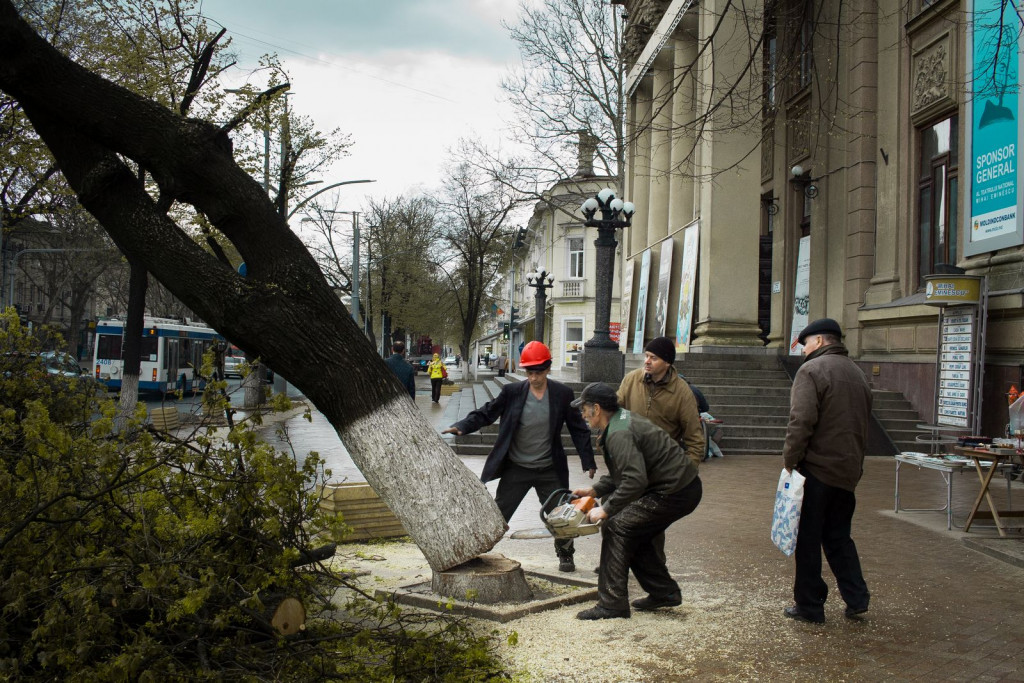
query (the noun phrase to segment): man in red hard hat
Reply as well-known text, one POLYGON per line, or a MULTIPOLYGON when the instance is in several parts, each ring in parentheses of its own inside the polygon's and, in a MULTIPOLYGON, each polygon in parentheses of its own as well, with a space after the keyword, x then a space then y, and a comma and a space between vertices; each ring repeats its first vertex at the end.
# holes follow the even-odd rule
MULTIPOLYGON (((577 408, 570 406, 575 397, 571 388, 548 378, 552 359, 549 349, 540 341, 530 341, 521 352, 519 366, 527 375, 527 381, 505 384, 497 397, 443 432, 459 435, 472 433, 500 419, 499 433, 494 446, 485 463, 481 477, 484 482, 499 479, 495 500, 507 523, 531 488, 535 489, 542 503, 554 490, 569 488, 568 462, 561 440, 562 425, 567 425, 585 471, 593 478, 596 469, 590 431, 577 408)), ((573 539, 559 539, 554 542, 561 572, 575 571, 573 539)))

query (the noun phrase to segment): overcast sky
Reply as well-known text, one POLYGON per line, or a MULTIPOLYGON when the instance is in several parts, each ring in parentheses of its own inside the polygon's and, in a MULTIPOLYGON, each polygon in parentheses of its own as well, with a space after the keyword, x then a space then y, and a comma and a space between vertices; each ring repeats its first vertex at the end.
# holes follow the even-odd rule
MULTIPOLYGON (((348 210, 360 208, 367 194, 392 196, 417 189, 435 188, 446 152, 461 137, 470 136, 497 143, 502 125, 498 81, 518 59, 517 51, 501 22, 515 22, 519 4, 516 0, 300 0, 270 2, 265 0, 202 0, 202 14, 228 29, 239 61, 233 80, 241 83, 263 53, 278 53, 290 75, 293 95, 289 104, 314 120, 321 131, 337 127, 352 137, 351 155, 337 162, 324 179, 325 183, 364 178, 377 179, 376 184, 342 188, 353 203, 342 202, 348 210)), ((264 78, 257 76, 253 83, 262 84, 264 78)))

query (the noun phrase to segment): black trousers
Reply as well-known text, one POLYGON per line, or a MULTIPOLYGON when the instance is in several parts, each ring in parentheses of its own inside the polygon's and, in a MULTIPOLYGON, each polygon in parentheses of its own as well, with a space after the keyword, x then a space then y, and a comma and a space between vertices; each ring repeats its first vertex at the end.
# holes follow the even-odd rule
MULTIPOLYGON (((564 488, 554 468, 534 469, 523 467, 506 460, 502 467, 499 481, 495 496, 495 501, 506 522, 510 520, 520 504, 531 488, 535 489, 539 500, 543 504, 553 491, 564 488)), ((554 543, 557 557, 572 557, 574 553, 573 539, 556 539, 554 543)))
POLYGON ((806 472, 802 472, 806 477, 795 555, 796 574, 794 584, 794 603, 805 613, 813 617, 822 617, 829 588, 821 576, 822 566, 822 550, 836 580, 842 598, 849 607, 859 609, 868 607, 870 595, 863 577, 857 549, 851 537, 852 519, 857 501, 853 492, 826 485, 806 472))
POLYGON ((442 378, 431 378, 431 400, 434 402, 438 402, 441 394, 442 378))
POLYGON ((598 604, 610 610, 628 611, 630 607, 628 596, 628 577, 630 569, 643 589, 649 594, 658 598, 679 595, 680 587, 671 577, 667 569, 663 552, 659 553, 654 541, 656 537, 661 536, 670 525, 694 511, 702 498, 702 483, 698 477, 681 491, 666 495, 647 493, 608 519, 602 529, 602 543, 598 590, 599 594, 598 604))

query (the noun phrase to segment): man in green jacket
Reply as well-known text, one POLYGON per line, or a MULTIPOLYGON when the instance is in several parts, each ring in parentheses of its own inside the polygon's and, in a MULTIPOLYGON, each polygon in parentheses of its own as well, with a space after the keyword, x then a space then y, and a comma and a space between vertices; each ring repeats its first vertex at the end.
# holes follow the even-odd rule
POLYGON ((701 501, 702 485, 697 473, 697 465, 666 432, 646 419, 620 408, 615 391, 604 383, 591 383, 571 405, 580 408, 591 429, 602 431, 599 441, 609 472, 592 487, 574 490, 575 495, 602 497, 603 504, 587 513, 591 522, 604 521, 598 586, 599 598, 597 606, 580 612, 576 617, 586 620, 629 617, 628 578, 630 569, 648 595, 631 603, 638 611, 681 605, 680 587, 670 576, 663 557, 652 542, 674 522, 691 513, 701 501))
POLYGON ((834 319, 824 318, 810 323, 798 336, 805 359, 794 379, 791 391, 791 410, 783 454, 785 468, 791 472, 794 468, 806 477, 795 555, 794 605, 784 609, 785 617, 818 624, 825 621, 824 607, 829 588, 821 576, 823 549, 846 606, 845 617, 853 619, 867 611, 870 595, 862 574, 858 553, 850 533, 856 501, 854 491, 861 477, 872 404, 872 394, 863 372, 850 358, 841 340, 841 327, 834 319))

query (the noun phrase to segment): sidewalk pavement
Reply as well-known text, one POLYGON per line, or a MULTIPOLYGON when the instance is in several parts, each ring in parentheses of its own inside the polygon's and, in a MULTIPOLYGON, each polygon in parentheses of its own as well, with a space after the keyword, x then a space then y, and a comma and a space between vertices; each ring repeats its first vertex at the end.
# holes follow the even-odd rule
MULTIPOLYGON (((693 514, 669 528, 666 546, 669 568, 683 588, 683 606, 651 613, 634 612, 632 619, 585 623, 573 619, 579 605, 533 615, 496 627, 501 640, 515 632, 518 645, 501 646, 511 665, 532 671, 538 680, 652 681, 697 680, 941 680, 1024 681, 1024 568, 968 547, 994 547, 1009 558, 1021 557, 1022 535, 1000 540, 995 531, 974 525, 969 533, 945 530, 945 512, 894 512, 894 461, 888 457, 867 459, 852 530, 873 599, 864 620, 846 620, 835 583, 825 564, 824 575, 830 586, 825 625, 800 624, 782 617, 782 608, 790 604, 794 561, 782 555, 769 541, 769 529, 781 458, 727 455, 701 465, 705 499, 693 514)), ((945 485, 938 472, 905 466, 901 471, 902 504, 914 507, 938 507, 945 499, 945 485)), ((521 562, 525 569, 553 573, 557 565, 550 540, 513 540, 505 538, 492 550, 521 562)), ((955 476, 953 505, 956 523, 962 525, 978 489, 977 474, 969 470, 955 476)), ((300 446, 329 456, 341 443, 317 413, 300 446)), ((593 579, 600 552, 600 537, 577 539, 576 563, 579 577, 593 579)), ((529 496, 510 522, 510 530, 538 527, 539 501, 529 496)), ((394 586, 423 579, 430 569, 414 557, 413 566, 391 570, 394 586)), ((426 419, 439 429, 448 396, 431 405, 428 394, 416 397, 426 419)), ((371 545, 369 552, 383 559, 409 552, 410 543, 371 545)), ((590 482, 570 458, 571 487, 590 482)), ((1006 504, 1007 489, 1002 482, 991 489, 998 504, 1006 504)), ((1012 498, 1017 506, 1024 505, 1024 485, 1014 482, 1012 498)), ((475 473, 483 467, 483 457, 462 457, 475 473)), ((299 417, 287 421, 293 436, 307 423, 299 417)), ((632 599, 643 595, 634 580, 630 588, 632 599)), ((356 553, 358 547, 344 546, 342 554, 356 553)))

